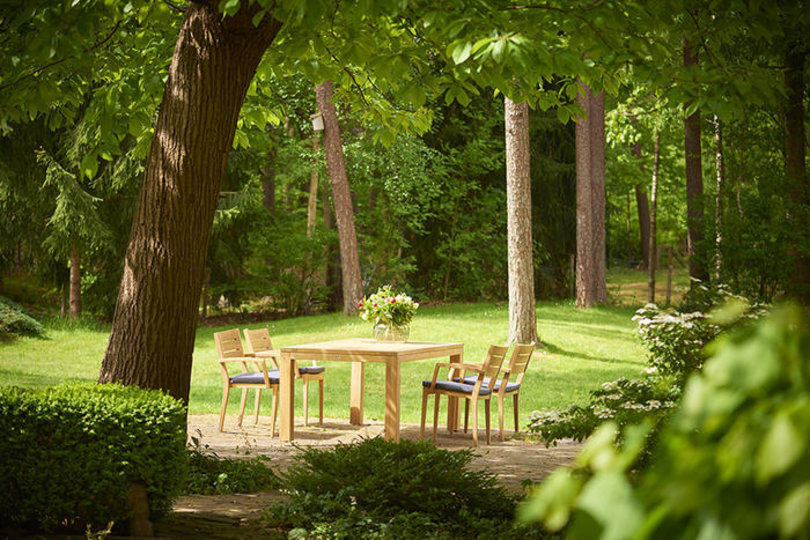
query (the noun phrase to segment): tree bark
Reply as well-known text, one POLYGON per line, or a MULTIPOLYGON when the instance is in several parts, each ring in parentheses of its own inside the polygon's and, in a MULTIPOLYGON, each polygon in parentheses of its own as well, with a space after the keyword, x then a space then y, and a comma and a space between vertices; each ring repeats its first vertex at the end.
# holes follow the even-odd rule
POLYGON ((648 267, 649 276, 648 285, 648 302, 655 303, 656 274, 657 266, 657 240, 656 236, 657 230, 657 196, 660 166, 660 133, 656 130, 654 141, 653 166, 651 192, 649 245, 648 250, 650 255, 648 267))
POLYGON ((351 195, 347 177, 336 111, 332 98, 332 81, 326 81, 317 87, 316 95, 318 107, 324 119, 324 146, 331 183, 340 248, 344 312, 348 316, 355 315, 358 311, 358 303, 362 298, 362 285, 351 195))
POLYGON ((793 257, 792 275, 788 288, 789 295, 806 304, 810 304, 810 253, 808 253, 808 234, 810 206, 810 192, 807 183, 805 159, 806 143, 803 100, 804 96, 804 81, 803 74, 806 52, 800 50, 798 44, 789 45, 785 58, 784 82, 787 95, 785 111, 785 154, 786 170, 792 202, 790 219, 796 232, 796 239, 790 249, 793 257))
POLYGON ((223 16, 217 9, 218 1, 188 3, 175 48, 134 218, 109 342, 101 367, 99 380, 164 390, 176 398, 188 400, 198 305, 204 273, 207 246, 227 157, 233 141, 238 116, 244 97, 261 57, 281 27, 281 23, 267 16, 255 27, 251 21, 259 4, 245 5, 233 16, 223 16))
MULTIPOLYGON (((704 234, 703 183, 702 175, 700 125, 700 114, 698 110, 684 119, 685 166, 687 190, 687 247, 691 285, 695 285, 695 279, 706 283, 709 278, 706 264, 704 234)), ((683 45, 684 66, 688 68, 698 63, 698 54, 685 38, 683 45)), ((684 105, 684 111, 691 105, 687 101, 684 105)))
POLYGON ((716 115, 714 116, 715 140, 716 187, 715 196, 715 278, 719 283, 722 266, 722 244, 723 236, 722 232, 723 220, 723 204, 722 199, 724 194, 725 178, 725 172, 723 148, 722 127, 719 119, 716 115))
POLYGON ((79 318, 82 310, 81 287, 81 255, 77 244, 71 244, 70 259, 70 277, 69 300, 69 318, 74 320, 79 318))
POLYGON ((576 188, 577 208, 577 249, 576 302, 578 309, 588 308, 598 303, 604 303, 607 299, 605 275, 605 189, 604 179, 605 163, 604 108, 604 93, 595 96, 588 86, 581 82, 581 91, 577 99, 585 111, 586 117, 578 120, 576 124, 576 164, 577 184, 576 188))
POLYGON ((640 241, 642 261, 642 269, 649 268, 650 263, 649 240, 651 232, 651 225, 650 204, 646 193, 640 184, 635 184, 635 193, 638 213, 640 233, 640 241))
POLYGON ((530 343, 538 341, 535 306, 532 243, 531 188, 529 135, 529 110, 527 102, 517 104, 508 98, 504 98, 505 126, 506 178, 508 247, 509 334, 509 342, 530 343))

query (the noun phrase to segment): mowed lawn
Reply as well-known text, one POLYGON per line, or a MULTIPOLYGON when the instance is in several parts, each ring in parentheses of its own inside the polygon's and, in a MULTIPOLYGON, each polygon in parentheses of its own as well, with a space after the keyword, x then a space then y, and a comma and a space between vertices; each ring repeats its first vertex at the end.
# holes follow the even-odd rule
MULTIPOLYGON (((532 410, 563 406, 584 401, 590 391, 603 382, 625 376, 636 376, 645 366, 645 355, 634 329, 632 308, 600 307, 585 311, 576 310, 572 301, 556 303, 539 303, 537 309, 538 326, 543 346, 533 356, 521 393, 521 415, 524 419, 532 410)), ((49 328, 46 339, 26 338, 0 343, 0 385, 38 386, 70 381, 95 381, 109 334, 109 327, 49 328)), ((421 307, 411 327, 411 340, 464 342, 464 361, 480 362, 490 343, 504 344, 508 333, 508 312, 506 304, 478 303, 421 307)), ((275 347, 353 337, 371 337, 371 325, 358 318, 348 318, 339 313, 267 322, 275 347)), ((212 333, 229 327, 199 327, 196 338, 189 409, 191 413, 218 413, 222 392, 222 383, 212 333)), ((407 422, 418 422, 421 406, 421 380, 430 378, 436 359, 404 364, 402 375, 402 419, 407 422)), ((331 418, 348 418, 350 363, 331 362, 326 364, 325 415, 331 418)), ((367 419, 383 419, 383 402, 384 366, 372 363, 365 371, 365 414, 367 419)), ((310 415, 317 414, 317 391, 310 391, 310 415)), ((229 414, 236 414, 238 403, 238 391, 231 394, 229 414)), ((296 383, 296 414, 301 416, 301 384, 296 383)), ((262 414, 270 414, 270 398, 264 398, 262 414)), ((507 410, 507 418, 511 417, 511 405, 507 410)))

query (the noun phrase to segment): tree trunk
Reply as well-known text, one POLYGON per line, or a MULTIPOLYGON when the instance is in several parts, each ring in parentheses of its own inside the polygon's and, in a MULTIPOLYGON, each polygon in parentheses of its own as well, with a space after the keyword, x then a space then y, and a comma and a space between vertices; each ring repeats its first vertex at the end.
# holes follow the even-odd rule
POLYGON ((276 185, 275 181, 277 152, 278 150, 277 146, 274 142, 274 146, 268 151, 266 167, 262 171, 263 176, 262 180, 263 202, 263 207, 273 212, 275 211, 276 199, 275 195, 276 185))
POLYGON ((577 99, 585 111, 586 117, 578 120, 576 124, 576 164, 577 184, 576 188, 577 208, 577 248, 576 303, 578 308, 588 308, 607 301, 605 274, 605 195, 604 172, 605 168, 604 155, 605 148, 604 125, 604 93, 594 96, 592 90, 580 81, 581 91, 577 99))
POLYGON ((529 110, 527 102, 516 104, 506 97, 504 101, 505 126, 506 178, 508 244, 509 335, 510 342, 525 343, 538 342, 535 305, 532 242, 531 189, 529 136, 529 110))
MULTIPOLYGON (((709 277, 706 265, 704 231, 703 186, 701 157, 700 120, 700 111, 696 111, 684 119, 685 144, 685 164, 687 191, 687 249, 689 260, 690 279, 707 282, 709 277)), ((694 51, 688 41, 684 40, 683 50, 684 66, 688 68, 697 64, 698 60, 697 51, 694 51)), ((684 103, 684 111, 688 108, 690 103, 684 103)), ((691 286, 695 285, 696 281, 691 281, 691 286)))
POLYGON ((215 0, 188 3, 169 70, 168 77, 131 232, 110 338, 99 375, 99 382, 117 382, 162 390, 187 402, 189 390, 198 305, 204 273, 207 246, 227 157, 233 141, 238 116, 244 97, 261 57, 282 25, 267 15, 256 27, 251 23, 259 4, 245 5, 232 17, 220 14, 215 0))
POLYGON ((70 278, 69 301, 69 318, 74 320, 79 318, 82 310, 81 291, 81 257, 78 245, 74 243, 71 245, 70 258, 70 278))
POLYGON ((660 133, 656 130, 654 142, 653 168, 651 190, 650 220, 649 243, 648 251, 650 255, 648 267, 649 274, 648 289, 648 302, 655 303, 656 272, 658 259, 657 258, 657 194, 659 178, 660 148, 660 133))
POLYGON ((358 303, 362 298, 362 285, 352 202, 346 171, 336 111, 332 99, 332 81, 326 81, 317 87, 316 95, 318 107, 324 119, 324 146, 331 183, 340 247, 341 271, 342 275, 344 312, 347 316, 355 315, 358 311, 358 303))
POLYGON ((640 233, 640 239, 642 262, 642 268, 648 268, 650 264, 649 239, 651 232, 651 224, 650 207, 646 193, 640 184, 635 184, 635 193, 638 213, 640 233))
MULTIPOLYGON (((317 202, 319 177, 317 168, 314 168, 310 175, 307 210, 307 236, 311 236, 315 224, 317 209, 317 202)), ((314 131, 312 145, 316 163, 317 163, 317 156, 319 149, 319 136, 318 131, 314 131)))
POLYGON ((723 207, 722 200, 724 192, 725 178, 725 173, 721 122, 715 114, 714 118, 716 153, 715 157, 716 169, 715 213, 715 278, 719 283, 722 266, 722 243, 723 207))
POLYGON ((791 44, 785 57, 785 65, 784 80, 787 96, 785 111, 785 152, 786 170, 792 202, 790 218, 793 222, 793 230, 797 232, 794 244, 790 249, 793 257, 792 274, 788 289, 790 295, 806 304, 810 304, 810 253, 808 253, 808 214, 810 210, 810 191, 807 184, 805 159, 806 143, 803 100, 804 94, 803 72, 806 52, 798 50, 798 44, 791 44))
POLYGON ((61 292, 60 313, 60 317, 64 319, 67 316, 69 308, 69 282, 63 282, 59 288, 61 292))

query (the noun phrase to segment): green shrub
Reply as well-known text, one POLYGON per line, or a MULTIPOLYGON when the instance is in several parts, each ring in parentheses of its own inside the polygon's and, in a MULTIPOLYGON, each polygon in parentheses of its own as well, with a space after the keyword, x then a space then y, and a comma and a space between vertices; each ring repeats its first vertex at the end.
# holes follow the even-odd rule
POLYGON ((170 509, 173 498, 179 494, 186 476, 185 409, 181 402, 159 392, 117 385, 85 384, 62 385, 34 390, 9 387, 0 389, 0 479, 0 522, 47 530, 62 526, 83 531, 85 526, 104 527, 111 521, 118 523, 128 518, 127 499, 133 482, 146 485, 152 516, 160 516, 170 509))
POLYGON ((289 503, 273 505, 264 517, 268 526, 292 528, 291 536, 387 538, 422 537, 527 537, 536 530, 513 528, 513 517, 516 499, 500 487, 492 473, 468 470, 473 453, 468 450, 451 451, 438 449, 430 443, 407 441, 392 443, 376 438, 328 450, 308 448, 298 458, 299 464, 290 469, 282 479, 289 492, 289 503))
POLYGON ((807 538, 810 530, 810 368, 810 328, 805 310, 792 306, 782 308, 752 328, 743 328, 720 339, 702 373, 693 373, 686 386, 682 402, 660 434, 659 442, 648 468, 630 475, 628 470, 641 451, 649 424, 624 427, 622 447, 614 447, 618 427, 607 423, 596 432, 577 459, 575 472, 560 469, 552 474, 520 512, 524 521, 542 520, 555 531, 570 523, 567 534, 575 538, 617 537, 638 538, 807 538))
POLYGON ((267 464, 270 460, 265 456, 260 456, 250 459, 239 459, 221 458, 214 452, 202 446, 198 438, 192 436, 192 444, 188 451, 189 457, 189 471, 184 493, 209 495, 216 494, 249 493, 265 490, 277 489, 280 481, 267 464))
POLYGON ((16 335, 41 336, 44 334, 44 327, 23 308, 14 302, 4 297, 0 297, 0 339, 9 338, 16 335))

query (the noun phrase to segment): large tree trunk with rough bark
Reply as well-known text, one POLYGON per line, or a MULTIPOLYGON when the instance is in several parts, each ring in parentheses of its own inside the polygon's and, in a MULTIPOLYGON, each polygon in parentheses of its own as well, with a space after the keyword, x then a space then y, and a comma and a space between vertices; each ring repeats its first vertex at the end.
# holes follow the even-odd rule
POLYGON ((259 5, 245 5, 232 17, 220 14, 215 0, 204 2, 190 2, 187 6, 172 60, 133 223, 109 342, 101 367, 99 380, 164 390, 175 397, 188 400, 198 305, 204 273, 206 251, 227 156, 232 145, 238 116, 244 97, 261 57, 282 25, 267 15, 256 27, 251 21, 259 5))
MULTIPOLYGON (((687 249, 688 253, 690 278, 703 282, 707 282, 709 278, 705 255, 702 165, 701 161, 700 114, 698 110, 684 119, 685 168, 687 189, 687 249)), ((688 68, 697 64, 698 60, 697 51, 692 48, 688 41, 684 39, 683 50, 684 66, 688 68)), ((684 111, 688 108, 691 103, 684 103, 684 111)), ((691 281, 693 286, 697 282, 691 281)))
POLYGON ((784 82, 787 95, 787 101, 785 109, 785 152, 786 170, 792 202, 792 206, 790 218, 793 222, 797 237, 791 249, 793 258, 792 274, 788 289, 790 295, 806 304, 810 304, 810 253, 808 253, 810 240, 810 191, 807 184, 805 157, 806 153, 806 142, 803 101, 804 97, 804 80, 803 75, 806 51, 799 50, 797 44, 791 44, 785 56, 784 82))
POLYGON ((71 245, 70 257, 69 300, 69 318, 74 320, 79 318, 82 310, 81 287, 81 255, 77 243, 71 245))
POLYGON ((577 240, 576 287, 576 306, 581 309, 591 307, 596 304, 606 302, 605 223, 605 185, 604 180, 605 164, 604 91, 595 96, 588 86, 581 82, 581 90, 577 100, 585 111, 586 117, 578 120, 576 124, 576 156, 577 240))
POLYGON ((316 90, 317 104, 324 120, 324 131, 323 144, 332 187, 333 200, 339 240, 341 265, 344 312, 347 316, 355 315, 358 311, 358 303, 362 298, 362 284, 352 202, 345 165, 336 110, 332 100, 332 81, 324 81, 316 90))
POLYGON ((517 104, 508 98, 504 98, 505 126, 506 178, 508 245, 509 335, 510 342, 529 343, 538 341, 535 306, 532 243, 531 189, 529 134, 529 111, 527 102, 517 104))

